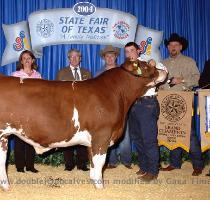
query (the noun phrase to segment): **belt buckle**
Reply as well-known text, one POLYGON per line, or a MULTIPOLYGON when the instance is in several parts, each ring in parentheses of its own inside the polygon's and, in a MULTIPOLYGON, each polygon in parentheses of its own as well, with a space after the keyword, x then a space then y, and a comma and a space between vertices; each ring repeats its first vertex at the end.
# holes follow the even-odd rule
POLYGON ((150 96, 144 96, 141 98, 146 99, 151 99, 156 97, 156 95, 152 95, 150 96))
POLYGON ((142 100, 147 99, 151 99, 156 97, 156 95, 153 95, 149 96, 143 96, 139 97, 136 101, 136 103, 142 100))

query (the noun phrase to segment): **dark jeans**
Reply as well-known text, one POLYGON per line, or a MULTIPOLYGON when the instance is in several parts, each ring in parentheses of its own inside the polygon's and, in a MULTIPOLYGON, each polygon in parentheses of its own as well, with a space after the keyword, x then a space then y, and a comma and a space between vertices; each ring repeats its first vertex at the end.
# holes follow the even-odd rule
MULTIPOLYGON (((192 127, 190 138, 190 155, 189 153, 192 162, 193 168, 194 169, 198 168, 201 169, 204 167, 204 161, 203 163, 201 148, 200 143, 195 133, 195 130, 193 126, 192 127)), ((184 150, 181 148, 177 148, 171 151, 170 152, 170 165, 176 168, 181 168, 182 160, 182 154, 184 150)))
POLYGON ((65 167, 68 168, 73 168, 76 164, 77 166, 77 168, 81 168, 87 165, 88 159, 88 151, 86 146, 78 145, 74 146, 64 148, 64 153, 65 167), (76 150, 76 156, 75 158, 74 153, 76 150))
POLYGON ((14 146, 14 151, 15 165, 17 169, 24 169, 25 166, 28 169, 32 169, 34 168, 35 152, 34 147, 26 143, 17 137, 15 135, 14 146))
POLYGON ((158 133, 157 122, 159 115, 160 110, 158 101, 157 100, 155 96, 154 98, 138 100, 133 106, 130 113, 129 120, 129 127, 131 138, 136 148, 138 155, 138 159, 140 167, 140 169, 146 172, 150 173, 154 175, 157 175, 159 171, 159 152, 157 136, 158 133))

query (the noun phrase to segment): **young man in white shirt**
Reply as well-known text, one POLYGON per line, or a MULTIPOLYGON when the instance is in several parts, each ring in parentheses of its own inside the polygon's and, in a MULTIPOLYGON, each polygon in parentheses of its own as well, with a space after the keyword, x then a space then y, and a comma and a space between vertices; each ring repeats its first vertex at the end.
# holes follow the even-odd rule
MULTIPOLYGON (((138 177, 139 178, 144 181, 152 181, 158 177, 159 169, 159 150, 157 136, 158 133, 157 122, 159 115, 160 110, 158 101, 156 97, 157 94, 155 86, 146 91, 145 95, 136 100, 136 101, 132 107, 129 116, 129 129, 132 141, 133 141, 137 151, 138 155, 138 160, 140 169, 137 173, 138 177)), ((130 42, 125 45, 125 54, 126 58, 133 60, 143 60, 140 56, 139 58, 140 51, 139 47, 135 42, 130 42)), ((161 80, 158 80, 158 82, 163 82, 167 75, 167 69, 160 63, 156 64, 154 60, 150 60, 150 64, 156 65, 156 67, 163 75, 161 80)))

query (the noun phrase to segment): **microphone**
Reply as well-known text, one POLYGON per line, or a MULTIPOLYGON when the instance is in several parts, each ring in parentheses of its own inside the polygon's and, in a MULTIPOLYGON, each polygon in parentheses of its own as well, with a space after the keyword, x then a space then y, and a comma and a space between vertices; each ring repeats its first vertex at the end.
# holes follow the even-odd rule
POLYGON ((176 85, 177 84, 172 83, 172 82, 174 78, 175 77, 171 77, 171 78, 167 80, 168 85, 169 83, 169 88, 170 88, 176 85))

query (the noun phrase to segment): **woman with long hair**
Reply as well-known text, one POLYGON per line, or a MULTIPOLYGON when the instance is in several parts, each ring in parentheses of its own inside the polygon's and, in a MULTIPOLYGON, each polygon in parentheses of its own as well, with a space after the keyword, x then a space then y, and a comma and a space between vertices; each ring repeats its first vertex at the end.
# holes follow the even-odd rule
MULTIPOLYGON (((30 171, 34 173, 38 173, 38 170, 34 168, 35 155, 35 151, 34 148, 17 137, 15 137, 14 148, 15 165, 18 172, 25 172, 24 168, 26 167, 26 171, 30 171)), ((13 72, 12 76, 16 77, 25 78, 37 78, 41 79, 41 77, 40 73, 36 71, 37 67, 36 63, 36 59, 32 52, 28 50, 26 50, 21 53, 19 57, 19 61, 17 67, 17 71, 13 72)))

